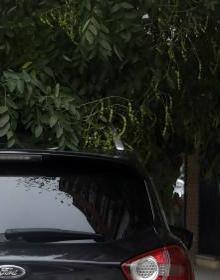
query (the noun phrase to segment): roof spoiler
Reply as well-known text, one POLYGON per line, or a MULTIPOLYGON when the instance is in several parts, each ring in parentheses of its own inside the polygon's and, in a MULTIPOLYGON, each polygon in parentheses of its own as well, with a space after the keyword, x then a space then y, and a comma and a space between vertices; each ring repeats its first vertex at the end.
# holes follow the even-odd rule
POLYGON ((12 153, 2 153, 4 154, 0 154, 0 163, 1 161, 6 162, 16 162, 20 161, 25 162, 23 161, 32 162, 37 162, 42 161, 42 156, 40 155, 30 155, 26 154, 12 153))

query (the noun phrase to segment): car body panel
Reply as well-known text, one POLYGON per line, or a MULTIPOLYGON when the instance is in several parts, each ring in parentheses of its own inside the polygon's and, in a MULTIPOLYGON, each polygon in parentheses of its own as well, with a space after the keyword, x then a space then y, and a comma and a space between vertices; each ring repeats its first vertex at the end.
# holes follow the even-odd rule
POLYGON ((0 244, 0 265, 8 264, 23 267, 27 272, 26 279, 38 279, 42 280, 47 279, 63 279, 92 280, 98 279, 120 280, 124 279, 120 266, 122 262, 136 255, 150 250, 150 251, 162 246, 161 242, 155 233, 155 229, 151 229, 132 239, 124 240, 119 240, 111 242, 101 243, 95 243, 75 244, 63 243, 43 244, 39 243, 35 244, 22 242, 11 242, 0 244))
POLYGON ((44 170, 45 174, 50 174, 51 170, 56 173, 66 168, 70 171, 73 167, 75 172, 82 170, 88 170, 91 174, 98 169, 101 174, 105 170, 111 170, 118 173, 128 174, 132 173, 145 184, 150 198, 153 218, 152 225, 140 232, 138 232, 129 237, 116 240, 102 242, 88 241, 45 243, 35 243, 20 241, 12 241, 0 242, 0 265, 15 265, 24 268, 26 271, 25 279, 36 280, 73 280, 125 280, 124 276, 121 270, 121 264, 127 260, 136 256, 168 245, 172 245, 176 244, 184 247, 181 241, 172 235, 168 227, 150 180, 146 177, 142 168, 139 162, 132 157, 132 161, 127 154, 106 155, 86 153, 60 152, 54 151, 9 151, 5 150, 0 152, 0 176, 10 176, 13 169, 13 175, 17 175, 25 173, 38 175, 44 170))

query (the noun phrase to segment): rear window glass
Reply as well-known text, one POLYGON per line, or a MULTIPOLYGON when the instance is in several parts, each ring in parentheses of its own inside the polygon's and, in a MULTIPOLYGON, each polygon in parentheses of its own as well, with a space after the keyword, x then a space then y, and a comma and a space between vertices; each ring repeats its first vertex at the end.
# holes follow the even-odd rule
POLYGON ((91 174, 63 175, 59 177, 31 176, 0 176, 0 232, 3 233, 9 229, 47 228, 79 231, 91 233, 100 233, 108 240, 121 239, 135 232, 150 226, 152 222, 152 215, 145 186, 143 182, 135 177, 111 173, 91 174))

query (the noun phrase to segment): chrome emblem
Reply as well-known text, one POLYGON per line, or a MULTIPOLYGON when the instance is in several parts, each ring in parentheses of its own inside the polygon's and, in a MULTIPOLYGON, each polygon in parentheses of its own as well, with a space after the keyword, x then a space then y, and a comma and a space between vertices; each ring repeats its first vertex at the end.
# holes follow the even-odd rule
POLYGON ((0 268, 0 279, 18 279, 24 276, 26 273, 25 269, 21 267, 13 265, 1 265, 0 268))

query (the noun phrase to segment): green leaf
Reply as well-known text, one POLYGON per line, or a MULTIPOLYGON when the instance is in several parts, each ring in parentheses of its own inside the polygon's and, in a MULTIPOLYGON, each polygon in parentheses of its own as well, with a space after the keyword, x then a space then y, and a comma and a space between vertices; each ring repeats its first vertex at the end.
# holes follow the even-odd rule
POLYGON ((31 81, 31 78, 29 74, 24 70, 22 72, 22 76, 25 82, 28 83, 31 81))
POLYGON ((89 29, 96 37, 98 35, 98 31, 94 25, 90 24, 89 29))
MULTIPOLYGON (((8 106, 16 110, 18 109, 18 107, 14 101, 12 99, 8 98, 7 101, 6 100, 8 106)), ((6 108, 7 108, 7 107, 6 106, 6 108)))
POLYGON ((8 132, 11 126, 10 127, 10 123, 7 123, 6 126, 5 126, 2 128, 0 128, 0 137, 1 137, 5 136, 8 132))
POLYGON ((87 26, 88 27, 90 23, 90 19, 88 19, 83 27, 82 31, 83 33, 87 30, 87 26))
POLYGON ((17 83, 17 88, 18 90, 21 94, 24 93, 24 80, 18 80, 17 83))
POLYGON ((101 115, 100 119, 102 122, 107 123, 108 123, 108 121, 106 117, 102 116, 101 115))
POLYGON ((81 117, 79 112, 73 104, 72 106, 71 104, 70 109, 73 115, 75 115, 76 119, 79 120, 80 120, 81 117))
POLYGON ((11 79, 18 80, 19 78, 19 74, 14 72, 15 71, 10 70, 8 71, 4 71, 3 74, 6 79, 11 79))
POLYGON ((125 14, 125 18, 129 19, 133 19, 137 18, 137 13, 135 12, 130 12, 125 14))
POLYGON ((43 104, 47 99, 47 97, 45 96, 39 96, 38 98, 38 102, 41 104, 43 104))
POLYGON ((38 88, 44 93, 46 94, 47 93, 45 89, 43 84, 39 81, 36 79, 32 79, 32 81, 33 85, 34 85, 38 88))
POLYGON ((96 55, 96 49, 92 49, 90 53, 87 57, 88 61, 93 59, 96 55))
POLYGON ((133 9, 134 8, 130 3, 124 2, 120 4, 121 7, 125 9, 133 9))
POLYGON ((99 23, 94 16, 93 18, 92 16, 91 21, 96 28, 99 29, 100 28, 100 24, 99 23))
POLYGON ((56 131, 56 137, 59 139, 63 134, 63 128, 60 126, 59 125, 56 131))
POLYGON ((27 106, 30 101, 31 96, 32 98, 33 88, 31 84, 27 84, 27 94, 25 96, 26 102, 26 104, 27 106))
POLYGON ((79 140, 77 136, 76 136, 74 132, 71 134, 71 139, 75 146, 77 146, 79 144, 79 140))
POLYGON ((0 114, 3 114, 8 111, 8 107, 6 106, 0 106, 0 114))
POLYGON ((85 34, 85 36, 86 40, 90 43, 88 44, 93 44, 94 40, 94 36, 92 32, 89 30, 87 30, 85 34))
POLYGON ((123 32, 122 31, 121 36, 125 41, 126 42, 127 42, 131 40, 131 36, 132 36, 130 32, 123 32))
POLYGON ((35 131, 35 137, 38 138, 42 135, 43 131, 43 127, 41 125, 37 125, 39 126, 36 126, 35 131))
POLYGON ((71 143, 66 143, 66 145, 70 150, 75 151, 77 150, 75 145, 74 145, 71 143))
POLYGON ((39 117, 41 123, 44 124, 48 125, 48 114, 47 113, 45 114, 41 113, 41 115, 39 117))
POLYGON ((7 139, 9 140, 14 137, 14 133, 11 131, 10 130, 7 134, 7 139))
POLYGON ((117 47, 118 46, 114 46, 113 48, 115 53, 122 62, 123 59, 117 47))
POLYGON ((109 34, 110 32, 108 28, 104 25, 103 26, 102 24, 101 29, 104 33, 109 34))
POLYGON ((7 81, 7 85, 9 89, 9 90, 11 93, 15 91, 14 90, 16 89, 17 84, 16 80, 10 79, 7 81))
POLYGON ((27 130, 31 128, 29 127, 32 127, 33 121, 29 121, 31 122, 27 122, 25 125, 25 129, 27 130))
POLYGON ((17 120, 19 116, 19 113, 17 111, 13 110, 12 112, 11 110, 11 114, 10 117, 13 122, 12 124, 15 124, 14 120, 15 122, 15 119, 17 124, 17 120))
POLYGON ((5 114, 1 116, 0 119, 0 128, 4 127, 8 122, 9 122, 10 118, 9 114, 5 114))
POLYGON ((60 108, 62 104, 61 99, 59 98, 55 98, 54 101, 54 103, 57 109, 61 109, 60 108))
POLYGON ((72 62, 72 58, 71 60, 68 56, 64 55, 63 54, 63 59, 68 62, 72 62))
POLYGON ((33 118, 33 113, 28 113, 30 114, 27 114, 23 117, 22 122, 25 124, 29 123, 33 118))
POLYGON ((31 64, 32 66, 32 62, 26 62, 22 67, 22 69, 27 69, 31 64))
POLYGON ((14 146, 16 142, 14 138, 11 138, 8 142, 8 148, 10 148, 14 146))
POLYGON ((45 73, 49 76, 53 78, 54 78, 54 73, 51 68, 47 67, 45 67, 44 70, 45 73))
POLYGON ((58 121, 58 117, 55 115, 51 117, 50 120, 50 126, 51 128, 55 126, 56 125, 58 121))
POLYGON ((88 8, 86 9, 90 11, 92 7, 91 4, 90 0, 85 0, 85 7, 88 8))
POLYGON ((108 41, 104 40, 100 40, 99 42, 102 47, 107 50, 110 51, 112 50, 112 48, 108 41))
POLYGON ((17 9, 17 6, 14 6, 7 11, 7 15, 8 15, 17 9))
POLYGON ((112 7, 111 12, 114 13, 120 10, 121 6, 118 4, 116 4, 112 7))
POLYGON ((55 96, 58 97, 59 97, 60 91, 60 85, 61 84, 57 83, 55 89, 55 96))
POLYGON ((65 146, 65 137, 61 137, 59 140, 59 146, 60 148, 64 148, 65 146))

